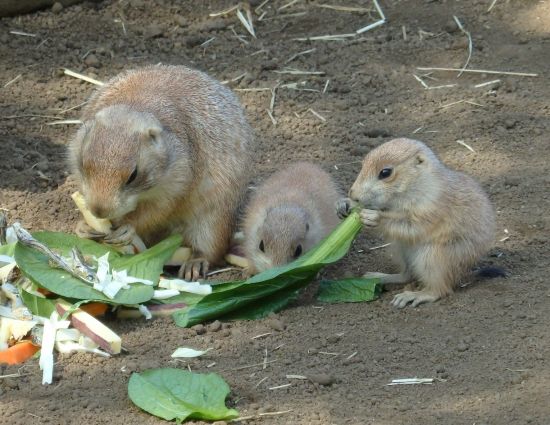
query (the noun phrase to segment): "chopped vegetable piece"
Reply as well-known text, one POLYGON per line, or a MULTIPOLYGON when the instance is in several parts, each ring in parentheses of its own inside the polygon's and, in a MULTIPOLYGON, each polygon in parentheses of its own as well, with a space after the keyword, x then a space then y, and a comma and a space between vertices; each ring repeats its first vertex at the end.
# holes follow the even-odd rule
MULTIPOLYGON (((89 337, 108 353, 113 354, 119 354, 121 350, 121 341, 120 337, 103 324, 89 314, 78 307, 70 316, 70 321, 73 326, 85 335, 89 337)), ((73 307, 65 301, 60 300, 56 305, 56 309, 59 314, 63 315, 73 307)))
POLYGON ((180 247, 175 251, 170 260, 168 260, 165 264, 165 265, 170 266, 179 266, 181 265, 191 258, 192 252, 191 248, 187 247, 180 247))
POLYGON ((96 317, 98 316, 102 316, 106 313, 108 309, 108 305, 103 303, 96 302, 92 302, 92 303, 83 304, 80 308, 84 311, 92 316, 96 317))
POLYGON ((42 339, 42 345, 39 362, 40 368, 43 372, 42 384, 51 384, 53 379, 53 369, 54 365, 53 356, 53 352, 57 329, 68 328, 70 321, 61 321, 58 313, 53 311, 49 319, 45 321, 42 339))
POLYGON ((11 347, 4 351, 0 351, 0 364, 16 365, 24 362, 28 359, 32 357, 39 349, 40 351, 40 346, 33 344, 31 341, 25 340, 17 343, 11 347))
POLYGON ((231 253, 226 255, 224 258, 226 262, 230 264, 238 267, 245 268, 245 269, 249 267, 249 264, 248 259, 242 256, 236 255, 231 253))
POLYGON ((211 285, 207 284, 202 284, 199 282, 190 282, 180 279, 168 279, 161 277, 159 281, 158 287, 160 288, 177 290, 178 291, 192 293, 202 295, 207 295, 212 293, 212 289, 211 285))
POLYGON ((177 349, 176 349, 174 353, 170 356, 173 358, 193 358, 198 357, 203 355, 209 351, 213 349, 211 348, 207 348, 207 349, 203 351, 197 350, 190 348, 185 347, 181 347, 177 349))

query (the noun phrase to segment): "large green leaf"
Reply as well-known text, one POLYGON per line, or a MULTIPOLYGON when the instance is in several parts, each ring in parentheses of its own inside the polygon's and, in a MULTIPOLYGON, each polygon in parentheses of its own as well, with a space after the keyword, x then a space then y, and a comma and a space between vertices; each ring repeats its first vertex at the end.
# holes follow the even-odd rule
POLYGON ((232 314, 236 317, 259 317, 267 314, 280 306, 285 304, 284 297, 293 298, 297 291, 307 285, 324 265, 337 261, 346 254, 354 238, 361 228, 359 213, 353 212, 336 229, 314 248, 300 258, 289 264, 267 270, 241 282, 232 282, 216 285, 212 294, 205 296, 194 306, 179 311, 173 314, 174 319, 179 326, 186 327, 208 320, 232 314), (266 298, 269 297, 264 309, 260 308, 266 298), (247 311, 251 312, 248 316, 247 311))
POLYGON ((12 243, 10 244, 0 245, 0 255, 6 255, 12 257, 14 254, 16 243, 12 243))
MULTIPOLYGON (((15 258, 18 266, 25 275, 37 284, 63 297, 79 300, 92 300, 101 301, 113 304, 138 304, 148 301, 152 298, 154 290, 151 286, 140 284, 131 284, 129 289, 121 289, 114 299, 110 299, 90 285, 62 270, 51 266, 46 256, 38 251, 18 243, 15 250, 15 258)), ((109 261, 113 270, 128 270, 128 275, 157 282, 164 263, 173 253, 181 243, 181 237, 173 236, 137 255, 131 256, 124 256, 108 246, 67 234, 51 232, 37 232, 32 235, 38 240, 62 255, 69 256, 71 248, 75 246, 86 256, 102 256, 109 251, 109 261)))
POLYGON ((290 287, 289 289, 284 289, 262 299, 260 303, 255 303, 253 304, 229 313, 220 317, 220 319, 225 321, 240 320, 255 320, 264 318, 271 314, 283 310, 290 303, 296 300, 299 294, 299 288, 290 287))
POLYGON ((133 373, 129 381, 128 392, 130 399, 139 407, 149 413, 167 420, 183 421, 187 419, 198 419, 214 421, 232 419, 238 417, 238 411, 225 407, 225 400, 230 391, 229 387, 223 379, 214 373, 206 374, 199 374, 175 368, 145 370, 141 373, 133 373))
POLYGON ((55 300, 39 297, 35 295, 28 292, 21 288, 20 291, 20 295, 25 305, 34 315, 49 318, 51 314, 55 309, 55 300))
POLYGON ((321 281, 318 294, 318 300, 322 302, 329 303, 358 302, 371 301, 377 299, 382 290, 380 280, 375 278, 348 278, 340 280, 327 280, 321 281))
POLYGON ((131 255, 117 256, 114 260, 110 261, 111 265, 114 270, 127 270, 129 276, 137 277, 143 279, 152 280, 156 285, 163 270, 164 264, 170 259, 175 251, 182 244, 182 237, 178 235, 172 235, 150 248, 136 255, 131 255))

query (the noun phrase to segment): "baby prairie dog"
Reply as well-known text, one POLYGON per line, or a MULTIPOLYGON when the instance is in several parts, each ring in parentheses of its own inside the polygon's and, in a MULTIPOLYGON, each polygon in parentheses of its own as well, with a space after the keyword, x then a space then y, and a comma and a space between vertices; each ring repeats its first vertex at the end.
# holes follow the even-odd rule
POLYGON ((405 291, 395 296, 391 303, 400 309, 411 302, 413 307, 425 302, 433 302, 450 294, 461 278, 490 248, 494 240, 495 218, 491 203, 482 189, 473 179, 462 173, 447 168, 423 142, 402 138, 385 143, 370 152, 364 160, 361 171, 349 192, 350 199, 344 199, 338 203, 339 213, 344 216, 352 204, 357 203, 364 208, 360 213, 364 225, 377 228, 387 238, 402 266, 401 274, 366 273, 366 277, 379 277, 383 283, 404 283, 414 280, 419 281, 421 291, 405 291))
POLYGON ((181 66, 151 66, 120 74, 102 87, 91 97, 82 115, 83 124, 70 144, 69 155, 70 163, 88 207, 96 217, 112 220, 114 231, 107 235, 99 235, 81 222, 76 228, 80 236, 102 238, 109 243, 124 243, 130 241, 135 231, 149 246, 174 233, 182 234, 185 245, 193 248, 193 258, 181 268, 180 274, 189 280, 206 273, 209 263, 219 263, 226 251, 232 233, 236 209, 246 188, 253 135, 238 100, 231 91, 204 73, 181 66))
POLYGON ((335 183, 329 175, 318 166, 307 162, 298 162, 290 165, 273 174, 256 190, 246 211, 243 228, 245 240, 244 245, 245 254, 250 263, 249 272, 254 273, 263 271, 272 267, 285 264, 295 259, 310 249, 332 231, 339 221, 334 206, 340 195, 335 183))

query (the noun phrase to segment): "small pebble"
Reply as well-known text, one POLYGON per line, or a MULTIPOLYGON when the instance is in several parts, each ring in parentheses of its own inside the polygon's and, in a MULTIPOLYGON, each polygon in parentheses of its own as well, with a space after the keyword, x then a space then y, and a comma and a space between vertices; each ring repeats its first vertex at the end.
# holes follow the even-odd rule
POLYGON ((90 54, 84 59, 84 63, 88 66, 90 67, 99 68, 101 65, 101 63, 95 54, 90 54))
POLYGON ((308 375, 308 379, 313 382, 324 386, 328 386, 332 385, 335 381, 335 379, 333 376, 326 374, 311 374, 313 375, 308 375))
POLYGON ((218 320, 216 320, 208 326, 208 329, 212 332, 218 332, 221 328, 222 330, 222 325, 220 321, 218 320))
POLYGON ((516 125, 516 121, 512 119, 507 119, 505 122, 505 128, 508 129, 513 129, 516 125))
POLYGON ((332 344, 334 344, 340 341, 341 337, 337 335, 334 335, 327 337, 327 343, 332 344))
POLYGON ((268 326, 274 330, 281 332, 285 330, 286 326, 284 322, 281 320, 277 318, 272 318, 268 320, 268 326))
POLYGON ((180 15, 176 15, 175 17, 174 15, 174 22, 181 27, 183 27, 187 26, 187 21, 184 17, 180 15))
POLYGON ((206 40, 204 37, 197 35, 193 35, 186 37, 184 40, 185 45, 189 48, 197 46, 201 44, 206 40))
POLYGON ((521 384, 523 381, 523 379, 521 375, 517 375, 513 377, 512 378, 510 381, 512 384, 521 384))
POLYGON ((468 351, 469 347, 465 342, 460 342, 457 346, 457 350, 460 352, 468 351))
POLYGON ((62 4, 59 2, 55 2, 52 7, 52 12, 58 14, 56 13, 60 13, 63 9, 64 8, 62 4))
POLYGON ((445 367, 441 365, 438 365, 436 368, 436 373, 444 373, 445 371, 445 367))
POLYGON ((195 331, 197 335, 201 335, 205 333, 206 333, 206 329, 204 325, 200 324, 198 324, 191 327, 191 329, 193 329, 195 331))
POLYGON ((9 388, 10 389, 17 389, 19 388, 19 384, 18 383, 15 379, 11 378, 5 378, 3 382, 4 382, 5 387, 9 388))
POLYGON ((450 20, 445 24, 444 29, 445 31, 449 33, 453 33, 457 31, 459 28, 455 20, 453 19, 454 20, 450 20))
POLYGON ((148 27, 146 31, 146 36, 149 38, 156 38, 161 37, 164 31, 162 27, 159 25, 155 25, 153 24, 148 27))

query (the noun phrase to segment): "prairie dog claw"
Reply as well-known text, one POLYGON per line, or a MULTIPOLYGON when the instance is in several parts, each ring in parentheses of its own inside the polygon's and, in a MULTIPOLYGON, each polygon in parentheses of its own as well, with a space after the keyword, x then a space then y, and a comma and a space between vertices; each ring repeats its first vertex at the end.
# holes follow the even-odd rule
POLYGON ((186 261, 180 268, 178 273, 178 277, 182 278, 187 281, 197 281, 201 276, 205 279, 208 272, 209 266, 209 262, 204 258, 196 258, 186 261))
POLYGON ((132 244, 134 238, 136 234, 133 226, 129 224, 124 224, 108 233, 99 232, 88 225, 85 221, 81 220, 76 225, 75 232, 79 237, 107 243, 108 244, 118 246, 124 246, 132 244))
POLYGON ((81 238, 89 239, 97 241, 102 240, 106 235, 105 233, 97 231, 87 224, 84 220, 80 220, 77 224, 75 228, 75 234, 81 238))
POLYGON ((391 303, 394 307, 403 308, 410 303, 412 307, 416 307, 422 303, 433 302, 437 301, 440 298, 428 292, 422 291, 404 291, 394 297, 391 303))
POLYGON ((354 202, 349 198, 342 198, 337 201, 335 206, 337 214, 340 219, 344 219, 345 218, 349 215, 354 204, 354 202))
POLYGON ((125 224, 115 229, 110 233, 105 236, 104 241, 106 243, 117 246, 124 246, 132 244, 133 239, 136 234, 135 229, 131 224, 125 224))

